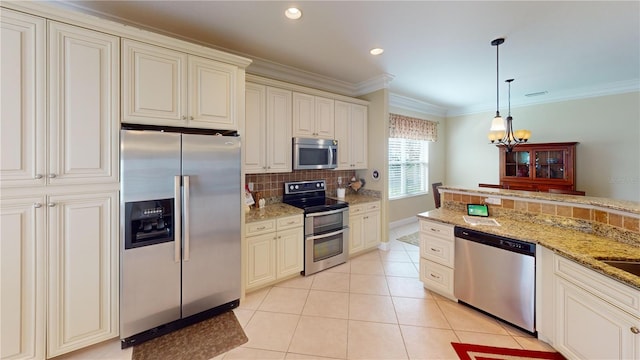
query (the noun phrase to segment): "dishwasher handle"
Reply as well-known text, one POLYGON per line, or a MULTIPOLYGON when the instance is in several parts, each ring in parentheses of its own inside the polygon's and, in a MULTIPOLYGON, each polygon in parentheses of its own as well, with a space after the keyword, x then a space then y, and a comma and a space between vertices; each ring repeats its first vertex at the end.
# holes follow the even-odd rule
POLYGON ((454 237, 479 243, 497 248, 530 256, 535 256, 535 244, 528 242, 491 234, 456 226, 454 229, 454 237))

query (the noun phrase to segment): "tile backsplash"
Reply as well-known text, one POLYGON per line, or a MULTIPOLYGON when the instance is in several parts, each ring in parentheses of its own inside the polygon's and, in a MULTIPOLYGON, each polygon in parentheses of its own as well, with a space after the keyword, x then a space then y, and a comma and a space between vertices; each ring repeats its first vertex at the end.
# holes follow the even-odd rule
POLYGON ((335 196, 338 185, 338 177, 342 177, 342 187, 346 187, 347 194, 354 191, 347 187, 351 178, 355 176, 355 170, 301 170, 285 173, 249 174, 245 175, 245 184, 254 183, 253 193, 259 191, 266 200, 268 204, 282 202, 285 182, 298 181, 315 180, 324 179, 326 182, 328 196, 335 196))

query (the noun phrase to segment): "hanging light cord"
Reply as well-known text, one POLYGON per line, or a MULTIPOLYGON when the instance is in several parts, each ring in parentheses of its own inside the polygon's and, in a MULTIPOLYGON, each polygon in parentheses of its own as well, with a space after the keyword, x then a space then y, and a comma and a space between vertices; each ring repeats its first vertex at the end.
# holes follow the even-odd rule
POLYGON ((499 116, 499 42, 496 46, 496 116, 499 116))

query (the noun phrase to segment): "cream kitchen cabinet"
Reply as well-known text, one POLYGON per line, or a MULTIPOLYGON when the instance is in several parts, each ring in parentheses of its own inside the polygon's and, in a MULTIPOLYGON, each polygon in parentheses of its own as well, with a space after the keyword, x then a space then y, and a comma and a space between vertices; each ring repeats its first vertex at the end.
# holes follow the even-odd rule
POLYGON ((13 187, 102 183, 118 183, 118 172, 119 50, 119 41, 117 37, 57 22, 48 21, 48 39, 45 38, 44 20, 3 9, 2 14, 2 87, 3 91, 1 161, 0 177, 3 188, 13 187), (43 105, 48 95, 48 109, 43 105), (48 40, 48 55, 44 52, 48 40), (48 83, 44 77, 48 70, 48 83))
POLYGON ((349 206, 349 255, 352 256, 364 251, 370 250, 375 248, 379 245, 381 236, 380 225, 381 227, 380 212, 380 201, 376 201, 367 203, 349 206))
POLYGON ((292 91, 251 83, 247 83, 245 87, 245 142, 245 173, 259 173, 292 172, 291 134, 292 120, 292 91))
POLYGON ((123 122, 128 123, 234 130, 238 129, 235 97, 238 68, 236 66, 133 40, 122 39, 123 55, 123 122))
POLYGON ((453 292, 454 288, 454 244, 455 246, 454 226, 438 222, 421 219, 420 224, 420 279, 423 283, 424 287, 451 299, 455 299, 453 292))
POLYGON ((38 359, 56 356, 118 336, 118 243, 116 234, 118 230, 118 191, 98 193, 19 197, 2 199, 1 229, 2 233, 2 358, 31 358, 38 359))
POLYGON ((46 101, 46 38, 45 40, 46 24, 44 19, 2 8, 0 14, 1 21, 0 26, 1 35, 0 48, 2 55, 0 67, 2 99, 0 129, 0 180, 3 187, 37 185, 44 184, 45 165, 46 101))
POLYGON ((293 92, 293 137, 329 139, 334 139, 335 135, 335 126, 334 121, 335 117, 334 108, 335 107, 333 99, 310 95, 297 92, 293 92))
POLYGON ((290 216, 250 223, 246 224, 247 262, 247 269, 246 290, 251 290, 274 283, 279 279, 283 279, 299 273, 304 269, 304 242, 303 215, 290 216))
POLYGON ((640 359, 640 292, 565 258, 555 255, 554 263, 555 267, 554 295, 555 299, 555 337, 552 345, 566 357, 580 359, 640 359))
POLYGON ((0 272, 2 287, 0 294, 0 314, 1 322, 0 345, 0 359, 43 359, 45 352, 45 303, 46 295, 45 272, 45 214, 46 210, 43 206, 45 199, 41 196, 31 196, 17 199, 3 199, 0 208, 0 272))
POLYGON ((47 357, 53 357, 118 336, 118 299, 119 249, 117 240, 118 222, 118 191, 113 192, 49 196, 46 205, 48 216, 48 281, 47 357))
POLYGON ((367 133, 368 112, 366 106, 335 100, 335 139, 338 140, 338 170, 366 169, 368 166, 367 153, 368 149, 367 144, 367 133))

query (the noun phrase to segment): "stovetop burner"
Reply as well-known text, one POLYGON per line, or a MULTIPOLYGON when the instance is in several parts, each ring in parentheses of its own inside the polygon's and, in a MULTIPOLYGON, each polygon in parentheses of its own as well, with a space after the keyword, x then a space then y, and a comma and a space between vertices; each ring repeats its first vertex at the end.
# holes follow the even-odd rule
POLYGON ((326 197, 326 184, 325 180, 314 180, 310 181, 288 182, 284 184, 284 191, 283 202, 296 207, 304 209, 306 213, 310 213, 319 212, 344 208, 349 206, 347 202, 329 198, 326 197))

